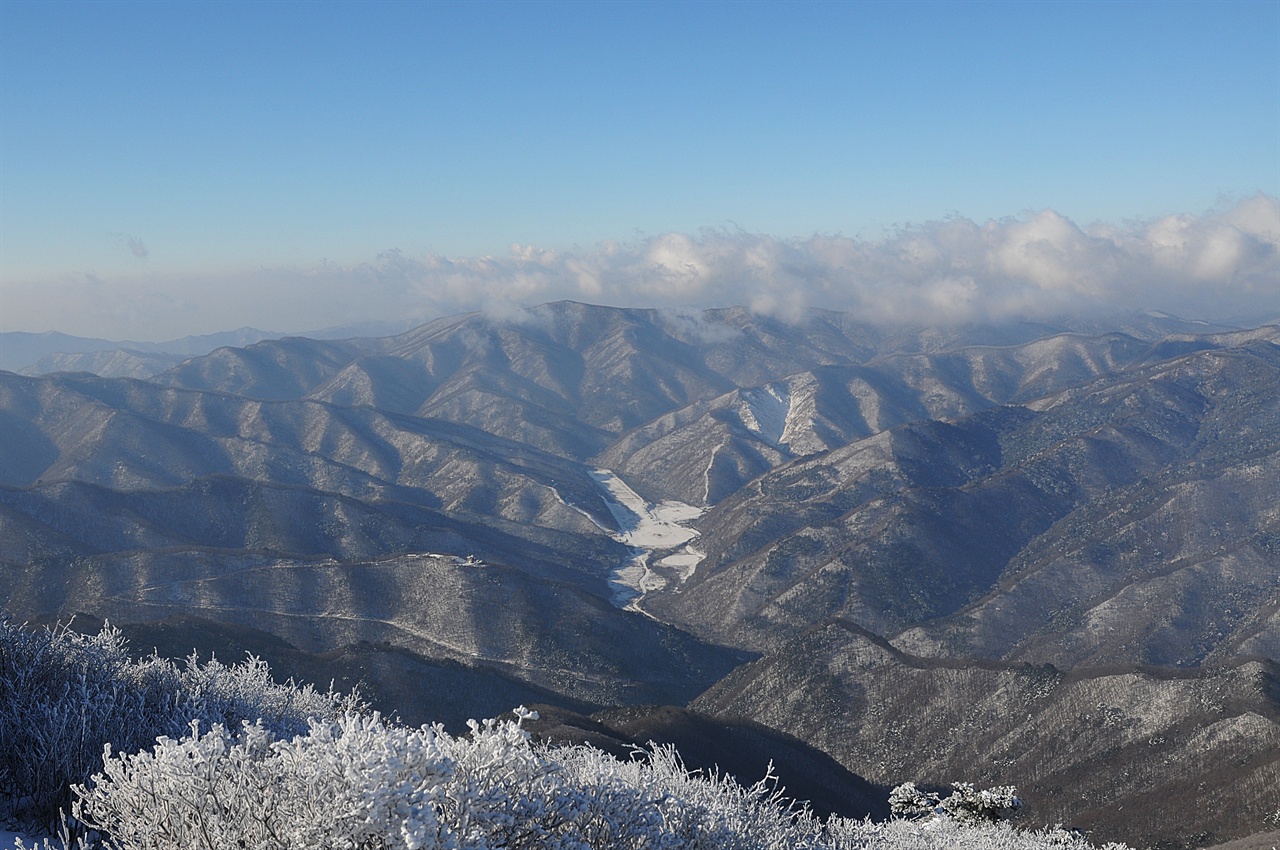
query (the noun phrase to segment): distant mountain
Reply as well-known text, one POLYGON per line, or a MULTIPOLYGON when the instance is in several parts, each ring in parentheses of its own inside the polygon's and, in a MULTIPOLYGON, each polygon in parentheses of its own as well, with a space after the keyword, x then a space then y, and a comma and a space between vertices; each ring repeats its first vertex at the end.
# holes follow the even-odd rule
POLYGON ((57 332, 34 333, 26 332, 2 332, 0 336, 0 370, 19 371, 32 365, 42 358, 61 353, 72 354, 111 350, 121 347, 122 343, 103 339, 79 337, 57 332))
MULTIPOLYGON (((159 343, 108 340, 73 336, 56 332, 35 333, 23 332, 0 332, 0 370, 41 374, 56 371, 96 371, 93 366, 102 365, 109 369, 114 367, 113 358, 131 355, 141 360, 132 367, 136 371, 143 371, 139 366, 147 361, 147 356, 161 355, 154 364, 161 364, 169 354, 181 358, 202 355, 222 346, 243 346, 278 335, 251 328, 242 328, 238 330, 198 336, 191 336, 159 343), (78 359, 70 355, 101 354, 99 359, 78 359)), ((119 373, 103 376, 112 377, 126 376, 137 377, 141 375, 119 373)))
POLYGON ((846 361, 869 353, 841 317, 816 317, 803 331, 741 310, 721 312, 702 319, 668 315, 658 311, 603 308, 565 302, 530 310, 521 322, 494 321, 481 313, 443 319, 380 343, 362 355, 351 351, 344 365, 336 354, 326 359, 327 366, 296 386, 284 386, 271 373, 276 363, 314 359, 314 355, 294 353, 302 341, 280 340, 246 350, 235 363, 236 384, 227 386, 222 369, 197 360, 156 380, 192 389, 224 389, 272 399, 307 398, 348 406, 373 406, 393 412, 457 422, 575 459, 590 458, 624 431, 697 400, 717 396, 744 382, 766 380, 825 363, 846 361))
POLYGON ((289 336, 302 337, 320 340, 332 340, 362 338, 376 338, 392 336, 402 333, 422 324, 421 320, 407 318, 398 320, 375 320, 347 323, 288 334, 289 336))
POLYGON ((905 423, 951 419, 1000 405, 1032 399, 1121 369, 1150 354, 1151 344, 1125 335, 1111 334, 1097 337, 1057 334, 1034 342, 1008 346, 973 345, 941 352, 879 356, 857 366, 823 366, 757 387, 738 388, 717 398, 676 411, 629 432, 602 456, 603 461, 649 491, 699 504, 714 504, 783 462, 832 450, 905 423), (660 460, 680 456, 678 465, 660 460))
POLYGON ((58 353, 46 355, 18 371, 26 375, 39 375, 60 372, 88 372, 104 377, 125 377, 141 379, 150 378, 182 362, 184 355, 174 354, 141 352, 120 348, 110 350, 79 353, 58 353))
MULTIPOLYGON (((662 427, 668 414, 687 419, 699 405, 710 405, 717 397, 823 367, 861 365, 883 354, 941 352, 965 345, 1001 346, 1032 342, 1047 333, 1065 333, 1065 326, 1021 324, 948 328, 885 328, 851 320, 843 314, 815 311, 802 321, 791 323, 736 308, 710 311, 694 316, 651 310, 611 308, 561 302, 528 309, 517 321, 493 319, 482 313, 443 318, 393 338, 326 343, 291 338, 264 342, 242 350, 223 350, 156 377, 157 382, 193 389, 217 390, 271 400, 308 399, 460 422, 567 457, 586 459, 598 454, 624 433, 641 426, 662 427)), ((1188 325, 1168 318, 1135 317, 1125 326, 1145 325, 1145 340, 1160 339, 1171 325, 1181 329, 1188 325)))
POLYGON ((264 340, 244 347, 221 347, 204 356, 190 359, 153 378, 156 383, 190 389, 215 391, 237 395, 256 400, 300 400, 366 351, 378 349, 378 343, 359 340, 322 341, 299 337, 264 340))
MULTIPOLYGON (((1269 685, 1280 649, 1280 519, 1273 506, 1280 473, 1280 326, 1233 330, 1160 316, 940 328, 874 326, 818 310, 790 323, 735 307, 690 314, 558 302, 500 319, 480 313, 444 318, 391 337, 323 340, 288 336, 213 348, 142 379, 63 371, 44 375, 0 374, 0 606, 22 621, 47 622, 80 612, 121 623, 179 652, 184 642, 235 654, 238 639, 269 652, 281 672, 364 680, 388 710, 452 722, 526 700, 552 704, 612 729, 619 742, 647 725, 719 736, 741 716, 817 747, 873 782, 977 780, 1018 783, 1042 801, 1080 781, 1085 798, 1054 797, 1042 810, 1120 830, 1119 801, 1167 821, 1141 834, 1163 842, 1180 829, 1223 837, 1245 834, 1276 759, 1269 685), (1154 758, 1179 782, 1239 781, 1245 815, 1204 817, 1110 782, 1125 771, 1175 801, 1190 787, 1154 781, 1154 758), (1157 701, 1127 708, 1123 728, 1153 733, 1054 753, 1040 726, 1064 740, 1091 740, 1099 714, 1092 687, 1111 708, 1128 689, 1157 701), (1237 773, 1194 748, 1254 736, 1263 750, 1237 773), (932 723, 898 730, 863 717, 882 701, 905 713, 915 697, 932 723), (1007 753, 986 728, 1029 742, 1027 758, 1007 753), (1057 695, 1017 704, 1028 675, 1057 695), (639 705, 683 705, 695 699, 696 716, 639 705), (1244 713, 1213 713, 1217 693, 1244 713), (952 728, 984 744, 953 747, 952 728), (1100 758, 1108 777, 1081 778, 1100 758)), ((144 376, 161 361, 145 351, 55 361, 144 376)))

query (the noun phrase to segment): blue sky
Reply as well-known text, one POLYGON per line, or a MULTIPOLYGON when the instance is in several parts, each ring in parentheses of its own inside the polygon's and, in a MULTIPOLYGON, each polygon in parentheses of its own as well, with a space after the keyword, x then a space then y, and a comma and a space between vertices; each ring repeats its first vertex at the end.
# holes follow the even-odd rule
MULTIPOLYGON (((251 324, 284 330, 468 307, 467 290, 501 301, 592 295, 567 257, 592 268, 601 298, 645 303, 682 294, 642 280, 655 246, 666 251, 679 233, 701 254, 838 237, 871 250, 912 230, 936 240, 941 221, 1033 223, 1048 210, 1095 238, 1099 223, 1134 229, 1176 214, 1244 229, 1252 294, 1265 293, 1272 202, 1280 193, 1280 2, 732 3, 78 3, 5 1, 0 15, 0 330, 58 330, 145 339, 251 324), (625 274, 610 278, 617 249, 629 257, 625 274), (558 286, 530 273, 555 266, 558 286)), ((687 304, 760 295, 707 279, 687 304)), ((824 303, 841 304, 828 281, 824 303)))

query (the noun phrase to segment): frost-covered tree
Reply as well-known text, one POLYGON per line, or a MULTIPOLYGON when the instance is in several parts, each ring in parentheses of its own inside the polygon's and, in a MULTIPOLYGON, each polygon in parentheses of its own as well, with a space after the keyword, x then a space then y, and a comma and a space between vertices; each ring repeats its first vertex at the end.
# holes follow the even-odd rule
POLYGON ((939 817, 948 817, 962 824, 994 823, 1012 818, 1023 806, 1014 786, 1000 786, 979 790, 972 783, 956 782, 952 784, 952 792, 944 799, 938 793, 921 791, 913 782, 906 782, 892 789, 889 799, 891 811, 895 816, 912 819, 939 817))
POLYGON ((914 782, 909 781, 892 788, 889 798, 890 809, 892 814, 898 817, 912 819, 926 817, 936 813, 940 803, 939 795, 935 793, 926 793, 917 788, 914 782))

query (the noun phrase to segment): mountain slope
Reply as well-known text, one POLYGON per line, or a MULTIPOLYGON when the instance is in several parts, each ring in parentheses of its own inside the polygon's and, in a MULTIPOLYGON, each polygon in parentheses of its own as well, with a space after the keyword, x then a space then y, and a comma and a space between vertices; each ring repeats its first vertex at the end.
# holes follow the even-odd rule
POLYGON ((693 702, 694 709, 724 718, 751 720, 799 737, 835 757, 847 768, 873 781, 948 784, 953 781, 1017 785, 1032 823, 1065 823, 1091 830, 1094 840, 1123 840, 1136 846, 1197 847, 1258 830, 1276 806, 1275 789, 1280 786, 1280 669, 1272 662, 1250 658, 1196 671, 1133 667, 1083 668, 1067 673, 1049 666, 910 656, 848 621, 834 620, 817 626, 766 657, 743 666, 693 702))
POLYGON ((123 623, 190 613, 271 631, 312 652, 362 641, 391 642, 425 657, 493 667, 520 681, 597 704, 687 700, 743 657, 707 647, 668 627, 613 606, 610 578, 631 554, 609 535, 614 518, 589 468, 460 425, 307 401, 271 402, 77 374, 32 378, 0 373, 7 438, 0 453, 0 605, 45 622, 83 610, 123 623), (475 556, 488 566, 481 585, 442 597, 443 608, 424 604, 458 572, 454 557, 475 556), (478 612, 456 597, 482 591, 488 601, 478 612))
MULTIPOLYGON (((1000 327, 882 328, 857 322, 842 314, 814 311, 794 323, 758 315, 741 308, 710 310, 694 315, 559 302, 532 308, 501 319, 478 313, 440 319, 395 337, 327 343, 296 339, 272 340, 241 350, 225 349, 156 377, 157 382, 194 389, 215 389, 261 399, 311 399, 460 422, 576 460, 591 457, 624 432, 687 406, 826 366, 851 366, 897 352, 928 353, 975 345, 1003 346, 1027 343, 1065 327, 1015 324, 1000 327)), ((1131 328, 1144 339, 1158 339, 1168 320, 1146 319, 1144 329, 1131 328)), ((1084 359, 1097 363, 1107 359, 1095 352, 1084 359)))
MULTIPOLYGON (((1068 322, 949 328, 873 327, 817 310, 792 323, 734 308, 687 315, 559 302, 500 318, 480 313, 442 319, 391 338, 329 342, 289 338, 218 350, 148 380, 0 374, 0 604, 19 619, 48 622, 80 611, 145 630, 167 622, 165 638, 250 635, 305 670, 332 669, 366 680, 406 717, 448 702, 451 719, 529 697, 584 713, 634 703, 683 703, 707 689, 698 710, 747 715, 818 746, 883 783, 906 780, 917 755, 925 778, 1012 782, 1046 795, 1081 784, 1087 798, 1049 803, 1098 823, 1119 822, 1113 796, 1193 831, 1233 834, 1244 822, 1178 812, 1162 799, 1187 801, 1181 775, 1244 783, 1250 812, 1263 805, 1276 745, 1266 682, 1280 647, 1280 522, 1273 483, 1280 479, 1280 327, 1206 333, 1166 317, 1129 317, 1113 328, 1068 322), (1141 778, 1149 794, 1086 775, 1094 762, 1141 778), (885 721, 865 693, 905 714, 916 700, 929 721, 885 721), (887 742, 881 767, 866 767, 879 737, 887 742), (1262 749, 1247 758, 1236 742, 1252 735, 1262 749), (1243 771, 1201 753, 1219 746, 1243 771), (1111 720, 1149 737, 1111 735, 1111 720), (1023 759, 1000 734, 1040 755, 1023 759), (1053 752, 1049 730, 1072 746, 1053 752), (767 656, 722 678, 754 653, 767 656)), ((721 736, 698 717, 658 708, 612 716, 619 737, 648 728, 721 736)))
POLYGON ((88 372, 104 377, 126 377, 142 379, 150 378, 174 367, 185 359, 182 355, 175 354, 139 352, 127 349, 115 349, 110 351, 100 351, 81 353, 57 353, 44 356, 31 365, 21 370, 21 374, 38 375, 59 372, 88 372))
POLYGON ((741 387, 719 397, 665 415, 627 433, 600 456, 603 464, 624 474, 648 492, 696 504, 714 504, 757 477, 791 459, 834 449, 904 423, 952 419, 1004 404, 1026 401, 1117 371, 1149 355, 1151 344, 1118 333, 1095 337, 1061 334, 1014 346, 966 346, 944 352, 899 354, 874 358, 864 365, 818 367, 757 387, 741 387))
POLYGON ((1063 664, 1120 657, 1163 663, 1194 663, 1226 645, 1272 646, 1275 626, 1256 617, 1267 605, 1254 605, 1227 631, 1209 594, 1201 607, 1176 604, 1179 582, 1221 584, 1226 573, 1267 599, 1277 591, 1272 552, 1277 526, 1273 487, 1280 446, 1280 347, 1253 341, 1242 348, 1204 351, 1105 378, 1025 407, 1002 407, 954 421, 909 424, 767 473, 707 513, 699 523, 706 559, 686 585, 646 601, 647 610, 721 640, 762 649, 827 617, 843 616, 888 635, 956 614, 933 632, 937 651, 961 649, 1063 664), (1144 606, 1127 606, 1127 620, 1144 638, 1108 654, 1106 628, 1086 613, 1132 583, 1175 570, 1185 571, 1178 582, 1149 584, 1144 606), (1124 517, 1152 503, 1177 506, 1164 514, 1143 514, 1165 528, 1132 527, 1124 517), (989 639, 967 642, 975 608, 986 597, 989 639), (1173 657, 1159 638, 1175 620, 1185 640, 1173 657), (1039 561, 1064 548, 1073 554, 1035 581, 1039 561), (1017 613, 1005 608, 1004 593, 1027 580, 1017 613), (1178 546, 1155 550, 1144 541, 1177 533, 1178 546), (1035 652, 1014 647, 1033 632, 1042 635, 1035 652), (1080 605, 1072 625, 1054 615, 1080 605), (1229 500, 1205 498, 1230 490, 1229 500), (1230 547, 1218 542, 1229 528, 1230 547))
POLYGON ((322 341, 296 337, 261 341, 243 348, 223 347, 206 355, 188 360, 152 379, 157 383, 188 389, 219 391, 261 400, 284 400, 299 399, 366 351, 378 347, 377 342, 362 340, 322 341))

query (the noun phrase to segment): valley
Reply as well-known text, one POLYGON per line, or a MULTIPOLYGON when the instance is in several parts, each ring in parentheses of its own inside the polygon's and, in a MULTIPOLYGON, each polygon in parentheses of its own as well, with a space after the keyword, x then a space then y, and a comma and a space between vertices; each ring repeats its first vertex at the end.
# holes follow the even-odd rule
POLYGON ((481 312, 444 318, 395 336, 344 340, 260 339, 147 369, 108 351, 40 361, 102 371, 0 372, 0 605, 18 621, 117 623, 142 647, 237 657, 248 648, 286 675, 361 684, 379 706, 418 722, 490 716, 523 702, 554 708, 547 735, 597 734, 623 742, 630 729, 681 729, 682 740, 793 740, 869 787, 904 782, 1018 784, 1035 822, 1065 822, 1146 847, 1197 847, 1261 831, 1280 806, 1280 501, 1280 325, 1228 329, 1153 315, 941 328, 871 325, 821 310, 789 322, 736 308, 680 313, 555 302, 496 319, 481 312))

